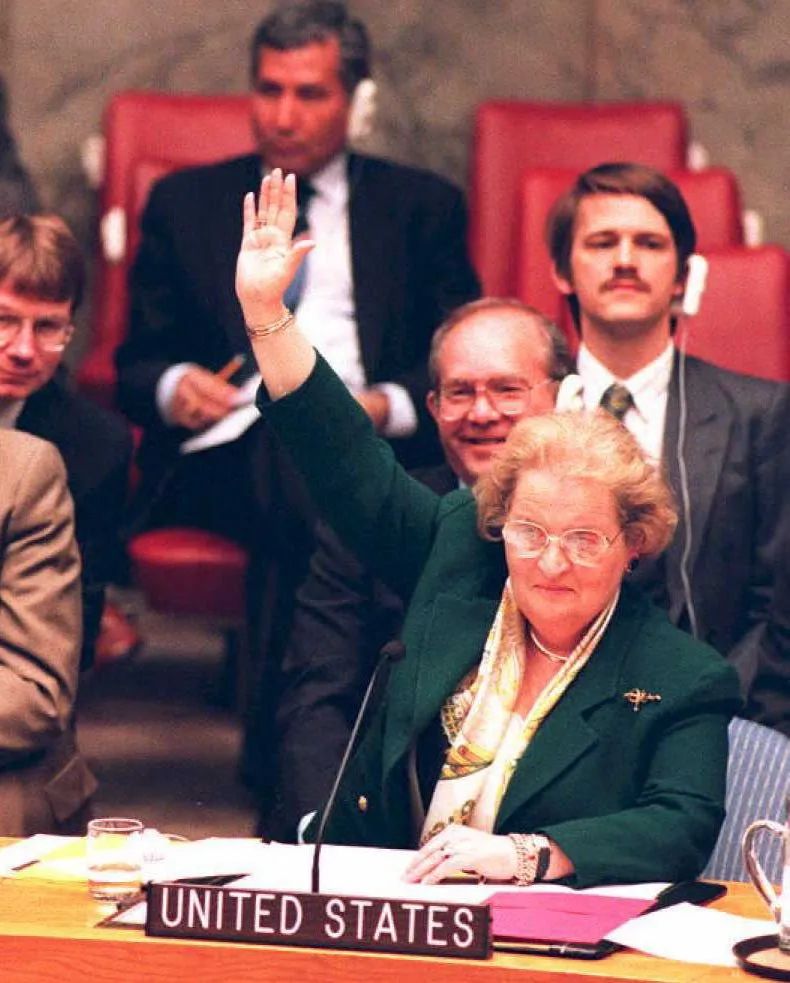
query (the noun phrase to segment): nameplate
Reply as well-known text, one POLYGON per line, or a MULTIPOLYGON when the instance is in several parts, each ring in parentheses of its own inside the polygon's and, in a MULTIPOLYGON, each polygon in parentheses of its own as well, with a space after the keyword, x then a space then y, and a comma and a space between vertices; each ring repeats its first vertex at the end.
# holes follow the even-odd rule
POLYGON ((209 940, 359 950, 481 959, 491 957, 490 910, 488 906, 408 900, 277 892, 239 888, 194 885, 162 882, 148 886, 146 935, 209 940))

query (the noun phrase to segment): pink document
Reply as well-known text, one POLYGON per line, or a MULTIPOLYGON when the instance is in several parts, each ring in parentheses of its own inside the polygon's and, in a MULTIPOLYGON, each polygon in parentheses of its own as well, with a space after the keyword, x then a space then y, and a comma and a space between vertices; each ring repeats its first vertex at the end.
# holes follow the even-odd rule
POLYGON ((533 892, 525 893, 497 892, 487 899, 491 906, 494 938, 524 941, 531 940, 547 942, 585 943, 594 944, 623 923, 641 914, 655 903, 649 899, 623 898, 603 895, 556 892, 533 892))

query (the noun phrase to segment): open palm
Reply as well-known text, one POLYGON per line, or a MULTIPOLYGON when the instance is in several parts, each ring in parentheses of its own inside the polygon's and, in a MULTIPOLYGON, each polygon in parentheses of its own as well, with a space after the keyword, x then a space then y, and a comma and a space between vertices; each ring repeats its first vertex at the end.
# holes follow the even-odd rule
POLYGON ((257 310, 269 311, 278 307, 302 260, 314 244, 308 240, 291 241, 296 217, 296 187, 294 175, 283 176, 278 168, 262 180, 257 209, 252 192, 245 196, 243 208, 243 233, 236 271, 236 291, 248 322, 257 310))

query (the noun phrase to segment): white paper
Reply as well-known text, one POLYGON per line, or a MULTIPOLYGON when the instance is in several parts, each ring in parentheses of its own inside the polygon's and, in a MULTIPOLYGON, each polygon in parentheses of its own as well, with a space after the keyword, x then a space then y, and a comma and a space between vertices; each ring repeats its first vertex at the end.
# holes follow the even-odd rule
POLYGON ((235 409, 218 422, 183 442, 179 448, 182 455, 204 450, 236 440, 260 418, 260 414, 255 405, 255 397, 261 381, 260 374, 254 374, 239 388, 234 400, 235 409))
POLYGON ((726 966, 738 965, 731 950, 735 943, 745 938, 776 932, 775 922, 744 917, 686 903, 681 903, 630 920, 608 935, 609 940, 655 956, 687 962, 726 966))
POLYGON ((78 837, 71 837, 43 834, 37 834, 1 849, 0 850, 0 876, 11 876, 15 870, 34 863, 64 844, 75 841, 78 837))
POLYGON ((224 838, 209 838, 183 844, 173 844, 164 859, 145 865, 144 879, 158 881, 231 874, 249 875, 264 870, 267 865, 267 854, 270 846, 254 839, 224 838))
MULTIPOLYGON (((322 849, 320 864, 320 890, 322 894, 330 894, 479 904, 498 891, 547 891, 570 892, 570 888, 539 883, 532 888, 493 884, 464 884, 421 885, 404 881, 403 875, 415 851, 325 845, 322 849)), ((236 886, 277 891, 309 892, 311 888, 311 872, 314 846, 270 843, 264 864, 251 876, 239 882, 236 886)), ((655 897, 665 884, 623 885, 592 889, 590 893, 606 893, 626 897, 655 897)))

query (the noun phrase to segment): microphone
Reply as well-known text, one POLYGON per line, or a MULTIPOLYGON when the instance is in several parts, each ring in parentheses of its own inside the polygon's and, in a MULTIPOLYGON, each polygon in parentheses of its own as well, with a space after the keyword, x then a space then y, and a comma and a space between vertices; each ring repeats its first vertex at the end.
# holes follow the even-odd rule
POLYGON ((405 645, 398 639, 393 639, 382 647, 378 660, 366 689, 333 784, 325 805, 315 840, 313 858, 311 880, 311 893, 319 893, 319 860, 326 827, 333 811, 339 788, 348 766, 355 743, 373 693, 385 667, 401 660, 405 655, 405 645))

